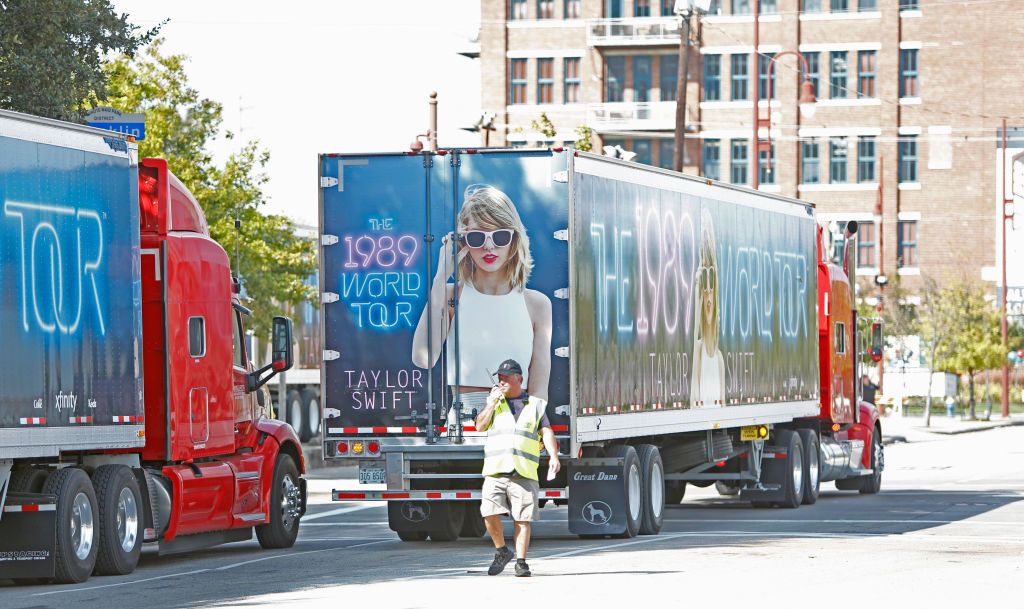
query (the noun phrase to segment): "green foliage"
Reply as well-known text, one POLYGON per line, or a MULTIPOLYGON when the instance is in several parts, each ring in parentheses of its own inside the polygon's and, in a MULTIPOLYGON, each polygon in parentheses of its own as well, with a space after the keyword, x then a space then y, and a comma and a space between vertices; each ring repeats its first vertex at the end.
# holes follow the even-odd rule
POLYGON ((117 15, 108 0, 0 0, 0 107, 37 115, 68 120, 80 119, 80 103, 95 92, 102 98, 105 94, 106 76, 103 69, 105 57, 112 53, 121 53, 130 56, 155 36, 161 24, 145 32, 128 22, 128 15, 117 15))
POLYGON ((147 127, 146 139, 139 143, 140 157, 165 157, 171 170, 192 192, 205 212, 212 237, 226 249, 234 266, 237 244, 244 283, 257 315, 251 322, 260 337, 268 336, 271 316, 286 313, 288 307, 315 298, 314 288, 303 283, 315 270, 315 241, 295 237, 295 224, 285 216, 264 214, 261 210, 265 203, 261 189, 268 180, 264 170, 270 155, 255 142, 248 142, 222 165, 217 164, 208 151, 208 144, 218 134, 222 121, 222 106, 202 96, 189 85, 185 69, 186 57, 181 55, 163 55, 158 39, 134 59, 123 55, 107 65, 108 95, 102 99, 93 98, 89 105, 107 105, 127 111, 145 112, 147 127), (240 231, 235 230, 236 217, 241 221, 240 231))
POLYGON ((555 137, 557 132, 556 128, 545 112, 541 112, 539 119, 531 121, 531 129, 535 132, 539 133, 549 140, 555 137))
POLYGON ((593 150, 593 145, 592 140, 594 133, 593 129, 584 124, 576 126, 575 131, 577 138, 575 145, 575 149, 588 152, 593 150))

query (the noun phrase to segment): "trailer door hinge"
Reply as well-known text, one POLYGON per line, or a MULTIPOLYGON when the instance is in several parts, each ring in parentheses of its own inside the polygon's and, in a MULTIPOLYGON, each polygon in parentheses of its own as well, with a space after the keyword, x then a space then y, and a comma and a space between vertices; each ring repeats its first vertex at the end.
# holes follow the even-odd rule
POLYGON ((338 236, 334 235, 327 234, 323 234, 321 237, 322 246, 323 245, 327 246, 337 244, 339 240, 338 236))
POLYGON ((333 350, 324 350, 322 356, 323 361, 331 361, 336 360, 340 358, 340 352, 333 350))
POLYGON ((568 358, 569 356, 569 346, 564 346, 555 348, 554 352, 557 357, 568 358))
POLYGON ((337 293, 329 292, 322 292, 322 303, 326 304, 333 303, 338 301, 340 297, 337 293))
POLYGON ((338 178, 327 176, 322 176, 320 179, 320 188, 330 188, 338 185, 339 181, 338 178))
POLYGON ((569 236, 567 229, 562 229, 554 232, 553 237, 557 240, 564 241, 568 241, 569 236))
POLYGON ((552 174, 552 181, 560 183, 568 183, 568 171, 560 171, 552 174))

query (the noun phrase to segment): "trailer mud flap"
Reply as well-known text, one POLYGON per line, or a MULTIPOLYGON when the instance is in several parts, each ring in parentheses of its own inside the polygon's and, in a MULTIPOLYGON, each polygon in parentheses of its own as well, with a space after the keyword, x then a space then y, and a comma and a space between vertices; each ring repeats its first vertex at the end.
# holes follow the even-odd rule
POLYGON ((388 501, 388 513, 389 529, 398 532, 408 532, 438 530, 444 529, 454 516, 449 511, 465 509, 462 501, 388 501))
POLYGON ((24 495, 10 493, 0 519, 0 578, 52 578, 55 574, 56 497, 52 495, 24 495))
POLYGON ((573 461, 569 464, 568 479, 569 496, 568 501, 568 521, 570 533, 580 535, 619 535, 627 530, 626 513, 627 507, 626 488, 623 471, 624 463, 622 458, 592 458, 573 461))

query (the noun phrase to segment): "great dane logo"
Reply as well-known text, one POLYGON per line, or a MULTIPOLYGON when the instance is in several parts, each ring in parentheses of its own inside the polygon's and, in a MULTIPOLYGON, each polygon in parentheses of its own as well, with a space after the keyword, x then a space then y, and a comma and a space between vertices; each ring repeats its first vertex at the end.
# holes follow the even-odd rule
POLYGON ((583 506, 582 513, 583 519, 591 525, 600 526, 607 524, 611 518, 612 514, 612 510, 608 504, 602 501, 591 501, 583 506))
POLYGON ((407 520, 411 522, 422 522, 428 520, 430 513, 430 506, 428 502, 404 502, 401 509, 402 516, 407 520))

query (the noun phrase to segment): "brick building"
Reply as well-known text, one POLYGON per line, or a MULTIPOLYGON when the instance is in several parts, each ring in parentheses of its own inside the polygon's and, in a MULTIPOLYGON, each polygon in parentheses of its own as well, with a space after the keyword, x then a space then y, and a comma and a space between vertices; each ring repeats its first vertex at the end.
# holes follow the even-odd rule
MULTIPOLYGON (((1015 50, 1024 38, 1024 0, 760 0, 758 55, 754 55, 754 0, 717 0, 694 33, 700 44, 690 52, 685 172, 752 186, 755 169, 762 190, 813 201, 824 219, 855 219, 863 223, 858 255, 862 285, 881 272, 915 291, 925 274, 941 281, 961 274, 991 283, 997 276, 998 136, 1001 116, 1013 127, 1024 127, 1024 54, 1015 50), (771 103, 771 162, 765 149, 753 165, 754 96, 763 120, 771 103), (805 58, 817 99, 815 116, 806 119, 796 110, 803 70, 797 51, 805 58)), ((580 124, 593 128, 595 145, 617 144, 636 153, 635 161, 671 168, 680 34, 672 0, 482 0, 480 47, 482 104, 499 118, 492 144, 527 145, 573 142, 580 124), (553 138, 544 137, 529 126, 544 111, 558 130, 553 138)), ((1011 130, 1011 148, 1024 148, 1024 137, 1011 130)), ((770 135, 762 122, 760 138, 770 135)))

